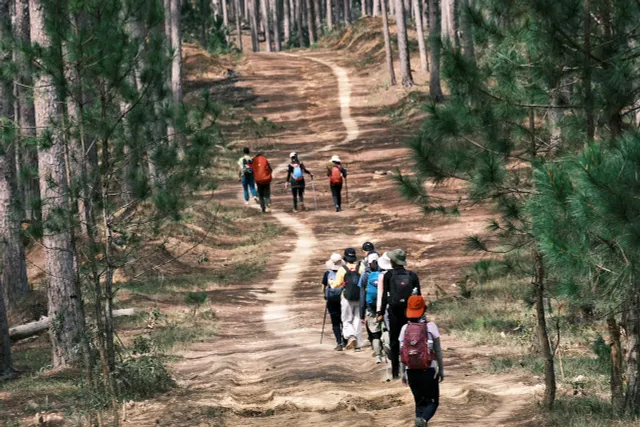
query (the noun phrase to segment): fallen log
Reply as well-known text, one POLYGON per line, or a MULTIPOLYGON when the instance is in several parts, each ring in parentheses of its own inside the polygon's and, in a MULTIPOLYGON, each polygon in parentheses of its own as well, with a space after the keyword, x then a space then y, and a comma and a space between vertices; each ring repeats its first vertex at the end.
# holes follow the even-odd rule
MULTIPOLYGON (((9 329, 9 333, 11 342, 15 342, 38 334, 48 330, 51 320, 49 317, 43 317, 39 320, 21 325, 9 329)), ((126 309, 113 310, 113 318, 128 316, 131 316, 135 314, 135 309, 131 308, 126 309)))

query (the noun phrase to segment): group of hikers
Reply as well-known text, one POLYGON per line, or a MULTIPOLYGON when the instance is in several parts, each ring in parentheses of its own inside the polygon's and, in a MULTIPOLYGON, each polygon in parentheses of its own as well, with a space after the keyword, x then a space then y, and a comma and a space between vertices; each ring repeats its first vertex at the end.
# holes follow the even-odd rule
POLYGON ((427 320, 425 299, 421 296, 420 282, 417 274, 407 269, 406 252, 400 248, 379 255, 371 241, 361 245, 365 256, 359 261, 355 248, 346 248, 343 255, 334 252, 326 263, 326 271, 322 279, 323 291, 326 302, 326 312, 330 315, 332 327, 336 342, 335 351, 351 350, 358 352, 364 347, 363 323, 377 363, 384 363, 388 357, 391 361, 391 375, 394 380, 399 379, 410 387, 415 401, 415 427, 424 427, 434 415, 439 403, 439 384, 444 378, 444 372, 439 330, 436 324, 427 320))
MULTIPOLYGON (((273 179, 273 170, 264 154, 260 152, 252 158, 249 147, 244 147, 243 155, 238 161, 238 177, 243 187, 245 204, 249 204, 250 194, 260 206, 263 213, 271 211, 271 183, 273 179)), ((298 153, 292 152, 289 157, 290 162, 285 183, 285 189, 291 189, 293 201, 293 212, 306 210, 304 200, 306 184, 305 174, 309 175, 313 183, 314 176, 299 159, 298 153)), ((326 171, 336 212, 340 212, 342 208, 342 199, 341 195, 343 186, 346 182, 347 176, 347 170, 342 166, 339 156, 334 155, 327 164, 326 171)))

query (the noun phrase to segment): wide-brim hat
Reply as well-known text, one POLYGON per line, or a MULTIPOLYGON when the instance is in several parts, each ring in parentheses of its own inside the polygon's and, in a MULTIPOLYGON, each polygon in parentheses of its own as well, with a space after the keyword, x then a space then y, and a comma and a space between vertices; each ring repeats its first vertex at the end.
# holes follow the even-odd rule
POLYGON ((289 157, 292 158, 296 157, 297 155, 297 153, 295 152, 291 152, 289 157))
POLYGON ((340 269, 340 268, 343 264, 342 256, 338 253, 334 253, 326 263, 326 268, 327 270, 336 271, 340 269))
POLYGON ((393 251, 389 252, 388 251, 388 256, 391 261, 395 264, 398 265, 403 266, 407 265, 406 257, 406 253, 404 250, 400 249, 394 249, 393 251))
POLYGON ((421 295, 414 295, 409 298, 407 302, 406 317, 410 319, 416 319, 421 317, 424 313, 426 309, 426 305, 424 299, 421 295))
POLYGON ((340 156, 335 155, 331 157, 331 162, 334 162, 341 163, 341 161, 339 157, 340 156))
POLYGON ((347 248, 346 250, 345 248, 343 259, 347 262, 352 263, 357 261, 357 257, 356 252, 354 248, 347 248))
POLYGON ((382 270, 391 270, 392 268, 391 262, 390 260, 387 252, 385 252, 382 256, 378 258, 377 263, 378 263, 378 267, 382 270))

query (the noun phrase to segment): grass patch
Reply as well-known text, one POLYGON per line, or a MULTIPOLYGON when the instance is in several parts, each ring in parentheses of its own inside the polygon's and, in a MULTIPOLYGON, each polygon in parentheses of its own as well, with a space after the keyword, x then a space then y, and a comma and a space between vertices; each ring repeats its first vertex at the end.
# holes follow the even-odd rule
POLYGON ((640 426, 640 421, 636 420, 624 420, 614 416, 611 404, 607 401, 599 398, 598 397, 574 397, 572 398, 562 397, 557 400, 554 409, 550 412, 542 414, 544 421, 544 426, 549 427, 636 427, 640 426))
POLYGON ((405 97, 395 104, 381 108, 380 110, 381 114, 388 117, 394 123, 406 122, 416 114, 421 111, 423 107, 428 101, 428 95, 426 92, 418 91, 411 91, 405 97))

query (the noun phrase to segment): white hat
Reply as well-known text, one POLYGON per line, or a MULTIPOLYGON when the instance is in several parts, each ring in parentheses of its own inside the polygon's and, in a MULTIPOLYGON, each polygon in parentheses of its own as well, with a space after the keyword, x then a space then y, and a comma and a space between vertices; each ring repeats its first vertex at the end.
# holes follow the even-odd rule
POLYGON ((372 253, 368 255, 366 259, 367 260, 367 264, 369 265, 374 261, 375 261, 379 259, 379 255, 376 253, 372 253))
POLYGON ((391 261, 389 257, 387 252, 385 252, 382 256, 378 258, 378 265, 381 270, 391 270, 392 268, 391 261))
POLYGON ((297 155, 297 153, 295 152, 291 152, 290 154, 290 158, 296 157, 297 155))
POLYGON ((331 157, 331 162, 335 162, 340 163, 341 161, 339 157, 340 156, 335 155, 331 157))
POLYGON ((330 258, 326 263, 326 269, 328 270, 337 271, 343 264, 343 260, 341 255, 337 253, 333 253, 330 258))

